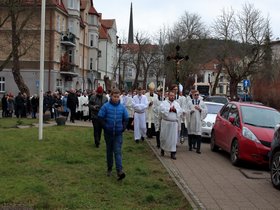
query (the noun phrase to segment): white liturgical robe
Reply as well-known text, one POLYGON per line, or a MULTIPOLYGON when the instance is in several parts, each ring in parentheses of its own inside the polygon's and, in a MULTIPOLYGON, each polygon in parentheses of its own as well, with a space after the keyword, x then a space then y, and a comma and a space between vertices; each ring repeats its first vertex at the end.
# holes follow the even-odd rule
POLYGON ((182 110, 178 102, 174 101, 172 102, 168 100, 166 100, 161 103, 160 108, 161 120, 161 124, 160 137, 161 147, 164 151, 175 152, 176 152, 176 143, 177 145, 179 127, 180 119, 182 112, 182 110), (171 112, 169 108, 174 107, 176 110, 176 112, 171 112))
POLYGON ((186 113, 187 113, 188 130, 188 134, 199 135, 201 135, 202 120, 207 116, 207 108, 205 104, 202 100, 198 99, 198 100, 193 99, 188 102, 187 107, 186 113), (200 107, 201 111, 201 112, 195 109, 195 105, 197 105, 200 107))
POLYGON ((133 98, 132 102, 132 106, 134 109, 134 139, 136 140, 140 140, 142 136, 143 137, 146 137, 146 116, 145 112, 148 106, 148 101, 146 96, 144 95, 135 95, 133 98))

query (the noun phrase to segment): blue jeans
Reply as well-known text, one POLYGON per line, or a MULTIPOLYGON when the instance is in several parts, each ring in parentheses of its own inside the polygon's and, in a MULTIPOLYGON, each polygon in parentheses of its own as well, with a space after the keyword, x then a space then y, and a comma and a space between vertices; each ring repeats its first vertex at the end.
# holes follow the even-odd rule
POLYGON ((104 132, 104 136, 106 144, 106 152, 107 164, 108 170, 112 170, 113 164, 113 155, 114 153, 116 168, 117 172, 123 171, 122 170, 122 152, 121 154, 122 144, 123 140, 122 135, 115 136, 108 134, 104 132))

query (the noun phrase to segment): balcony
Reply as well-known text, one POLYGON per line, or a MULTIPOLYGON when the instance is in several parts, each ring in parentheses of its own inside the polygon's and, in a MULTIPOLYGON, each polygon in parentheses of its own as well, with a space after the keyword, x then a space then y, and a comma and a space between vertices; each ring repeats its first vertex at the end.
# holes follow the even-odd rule
POLYGON ((61 57, 60 68, 60 74, 64 75, 69 76, 75 77, 79 75, 79 74, 75 72, 75 65, 73 64, 69 61, 69 55, 67 53, 63 53, 65 54, 61 57))
POLYGON ((63 32, 61 36, 61 44, 68 46, 76 47, 74 46, 76 46, 75 41, 76 41, 75 39, 75 35, 73 33, 69 32, 63 32))

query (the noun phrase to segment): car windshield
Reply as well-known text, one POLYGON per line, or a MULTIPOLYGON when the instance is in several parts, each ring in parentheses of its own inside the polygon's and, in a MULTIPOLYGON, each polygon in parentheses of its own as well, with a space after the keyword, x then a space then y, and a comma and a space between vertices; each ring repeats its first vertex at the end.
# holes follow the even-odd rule
POLYGON ((208 97, 204 100, 206 101, 220 103, 226 104, 228 102, 227 98, 223 97, 208 97))
POLYGON ((245 106, 241 106, 241 110, 243 121, 246 124, 252 125, 258 127, 270 128, 274 128, 276 125, 276 124, 280 123, 280 114, 278 111, 264 108, 258 107, 245 106))
POLYGON ((208 111, 209 114, 217 114, 223 106, 222 104, 206 104, 208 111))

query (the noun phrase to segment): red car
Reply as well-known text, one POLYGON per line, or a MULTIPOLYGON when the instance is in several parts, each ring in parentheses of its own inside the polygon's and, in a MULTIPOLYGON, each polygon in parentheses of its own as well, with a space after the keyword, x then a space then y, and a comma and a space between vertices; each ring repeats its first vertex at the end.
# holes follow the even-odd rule
POLYGON ((230 158, 233 165, 237 165, 242 160, 264 165, 268 164, 268 155, 273 137, 275 125, 280 123, 280 113, 276 110, 272 108, 260 105, 240 102, 230 102, 221 109, 216 118, 216 121, 213 128, 211 138, 211 150, 216 151, 220 148, 231 154, 230 158))

